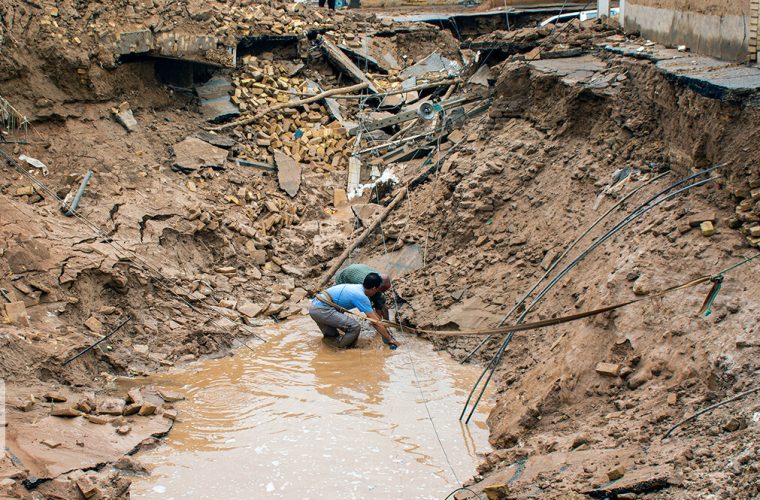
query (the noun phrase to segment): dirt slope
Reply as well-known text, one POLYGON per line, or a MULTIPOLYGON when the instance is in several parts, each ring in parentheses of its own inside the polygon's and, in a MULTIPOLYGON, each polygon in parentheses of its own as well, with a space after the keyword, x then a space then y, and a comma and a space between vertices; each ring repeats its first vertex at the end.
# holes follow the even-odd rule
MULTIPOLYGON (((442 167, 440 175, 413 193, 409 210, 399 211, 385 227, 400 227, 398 240, 416 241, 427 249, 427 266, 402 279, 397 291, 406 302, 401 311, 410 322, 425 327, 465 328, 494 326, 544 273, 565 248, 616 201, 657 174, 670 169, 670 175, 642 189, 579 244, 558 270, 618 220, 664 187, 700 169, 724 162, 714 181, 661 204, 616 234, 573 269, 528 316, 526 321, 546 319, 622 302, 717 271, 755 253, 735 225, 736 193, 759 183, 758 153, 746 139, 758 133, 758 108, 736 106, 701 97, 668 81, 649 64, 606 57, 607 71, 624 76, 618 89, 593 90, 538 71, 523 63, 505 63, 501 69, 491 117, 470 133, 470 141, 442 167), (690 217, 714 211, 716 234, 707 238, 689 224, 690 217), (632 174, 612 189, 614 176, 627 168, 632 174)), ((660 490, 659 496, 673 497, 711 491, 743 499, 757 494, 755 451, 757 398, 745 400, 718 411, 663 442, 660 438, 671 425, 700 408, 757 385, 758 266, 753 262, 728 274, 709 318, 697 313, 711 286, 685 290, 576 323, 516 334, 494 376, 497 404, 489 420, 495 451, 483 467, 486 480, 476 486, 510 482, 510 496, 566 497, 570 492, 589 491, 608 482, 607 473, 622 464, 634 478, 618 492, 660 490), (622 375, 609 377, 594 370, 599 362, 613 363, 622 375), (671 478, 663 484, 641 485, 661 477, 671 478), (750 427, 734 432, 734 419, 750 427)), ((462 359, 480 340, 467 337, 434 341, 462 359)), ((490 341, 475 357, 485 362, 493 356, 501 338, 490 341)))

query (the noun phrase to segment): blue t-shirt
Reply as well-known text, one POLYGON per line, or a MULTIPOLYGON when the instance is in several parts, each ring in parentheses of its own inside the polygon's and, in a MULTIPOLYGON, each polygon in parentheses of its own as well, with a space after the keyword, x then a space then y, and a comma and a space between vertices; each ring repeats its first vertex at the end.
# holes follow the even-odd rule
MULTIPOLYGON (((348 310, 355 308, 364 313, 373 312, 373 308, 369 299, 364 292, 364 288, 362 284, 343 284, 330 287, 326 290, 334 303, 348 310)), ((323 305, 331 307, 316 298, 312 300, 312 304, 318 306, 323 305)))

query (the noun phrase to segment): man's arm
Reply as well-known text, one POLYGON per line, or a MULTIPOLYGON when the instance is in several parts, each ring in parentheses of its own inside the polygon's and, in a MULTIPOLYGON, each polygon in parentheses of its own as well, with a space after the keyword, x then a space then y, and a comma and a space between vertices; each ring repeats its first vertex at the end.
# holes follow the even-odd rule
POLYGON ((371 320, 371 324, 386 342, 390 345, 398 346, 399 344, 397 340, 396 340, 385 326, 379 323, 382 319, 378 313, 373 311, 365 313, 367 317, 371 320))

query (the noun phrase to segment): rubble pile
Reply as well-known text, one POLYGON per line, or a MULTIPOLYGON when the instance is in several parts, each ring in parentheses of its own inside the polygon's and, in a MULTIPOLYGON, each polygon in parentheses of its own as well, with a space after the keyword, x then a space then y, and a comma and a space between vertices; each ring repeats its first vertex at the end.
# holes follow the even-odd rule
POLYGON ((478 37, 467 43, 468 47, 474 50, 497 50, 506 54, 517 60, 522 59, 531 60, 570 57, 592 49, 596 44, 604 42, 608 43, 625 40, 625 36, 621 34, 619 27, 614 25, 615 21, 601 23, 599 19, 593 19, 581 22, 577 18, 568 22, 559 25, 551 24, 536 28, 527 28, 510 31, 495 31, 478 37))

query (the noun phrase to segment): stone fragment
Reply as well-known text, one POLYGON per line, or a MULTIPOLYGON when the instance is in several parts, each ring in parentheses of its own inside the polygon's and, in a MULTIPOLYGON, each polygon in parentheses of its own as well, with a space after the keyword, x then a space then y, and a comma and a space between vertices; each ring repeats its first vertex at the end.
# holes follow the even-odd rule
POLYGON ((43 397, 45 401, 58 403, 59 402, 66 402, 68 398, 64 395, 58 392, 51 391, 46 393, 43 397))
POLYGON ((116 432, 120 435, 124 435, 128 434, 131 430, 131 426, 127 425, 122 425, 116 429, 116 432))
POLYGON ((760 226, 754 226, 749 228, 749 235, 754 238, 760 237, 760 226))
POLYGON ((82 494, 86 498, 90 498, 95 496, 100 493, 97 487, 95 482, 91 478, 87 476, 83 476, 76 480, 77 487, 82 494))
POLYGON ((113 110, 114 116, 117 122, 121 124, 129 133, 137 131, 138 124, 136 120, 130 107, 128 102, 122 102, 119 107, 113 110))
POLYGON ((240 313, 250 318, 253 318, 259 315, 263 311, 263 306, 255 304, 248 302, 237 308, 240 313))
POLYGON ((448 140, 454 143, 456 143, 460 142, 465 138, 464 133, 460 130, 455 130, 448 135, 448 140))
POLYGON ((702 212, 689 217, 688 220, 688 224, 692 227, 699 227, 703 222, 707 221, 711 222, 715 222, 717 219, 715 212, 710 211, 708 212, 702 212))
POLYGON ((83 412, 84 413, 91 413, 94 409, 94 404, 87 398, 85 398, 77 402, 76 407, 76 409, 83 412))
POLYGON ((149 352, 149 348, 147 345, 141 344, 134 344, 133 349, 136 353, 141 354, 146 354, 149 352))
POLYGON ((595 371, 601 375, 613 377, 619 376, 620 370, 620 365, 612 363, 600 362, 595 366, 595 371))
POLYGON ((24 302, 21 301, 4 303, 4 322, 10 324, 15 324, 23 326, 29 326, 29 320, 24 302))
POLYGON ((140 408, 138 414, 141 416, 148 416, 152 415, 156 412, 157 406, 151 403, 145 402, 144 402, 140 408))
POLYGON ((189 137, 174 145, 173 149, 175 157, 172 169, 184 172, 191 172, 205 167, 218 168, 224 167, 229 152, 225 149, 214 146, 206 142, 194 137, 189 137))
POLYGON ((722 427, 724 431, 729 432, 734 432, 740 429, 746 428, 748 424, 746 420, 742 418, 733 417, 727 421, 722 427))
POLYGON ((481 491, 485 494, 488 500, 502 500, 510 497, 510 490, 508 484, 495 484, 484 487, 481 491))
POLYGON ((96 415, 91 415, 89 414, 84 416, 88 421, 94 424, 99 425, 103 425, 108 424, 109 420, 108 418, 96 415))
POLYGON ((339 188, 334 189, 333 204, 334 208, 339 208, 344 206, 348 203, 348 199, 347 194, 345 189, 339 188))
POLYGON ((51 412, 51 416, 66 418, 73 418, 84 415, 83 413, 73 408, 67 407, 55 407, 51 412))
POLYGON ((90 330, 95 333, 102 333, 103 328, 103 324, 99 320, 93 316, 90 316, 83 324, 90 330))
POLYGON ((290 298, 292 302, 297 303, 301 301, 306 297, 308 296, 308 292, 304 289, 299 287, 299 288, 294 289, 292 293, 290 298))
POLYGON ((98 405, 97 410, 99 414, 120 416, 123 414, 125 403, 123 399, 117 398, 108 398, 101 401, 98 405))
POLYGON ((709 237, 715 234, 715 229, 713 223, 709 221, 705 221, 700 224, 700 229, 703 236, 708 237, 709 237))
POLYGON ((551 265, 555 259, 556 257, 556 252, 553 250, 549 250, 545 255, 540 265, 542 269, 547 270, 548 270, 551 265))
POLYGON ((262 266, 267 263, 267 254, 265 250, 256 250, 250 253, 251 258, 253 262, 257 265, 262 266))
POLYGON ((30 196, 34 194, 35 190, 33 186, 23 186, 16 189, 15 194, 17 196, 30 196))
POLYGON ((378 204, 369 203, 367 204, 358 204, 351 207, 355 215, 364 227, 370 226, 383 211, 383 207, 378 204))
POLYGON ((16 406, 17 409, 23 412, 28 412, 32 410, 34 406, 34 401, 30 399, 19 402, 16 406))
POLYGON ((123 415, 126 416, 130 416, 136 414, 141 410, 142 404, 140 404, 132 403, 125 406, 123 411, 123 415))
POLYGON ((624 466, 621 465, 607 472, 607 474, 609 481, 615 481, 621 478, 625 475, 626 470, 624 466))
POLYGON ((669 393, 667 397, 667 404, 671 406, 673 406, 677 404, 677 394, 673 393, 669 393))
POLYGON ((291 197, 295 197, 299 190, 301 182, 302 169, 302 165, 289 156, 276 149, 274 152, 275 161, 278 169, 278 180, 280 188, 286 192, 291 197))
POLYGON ((133 403, 138 404, 142 404, 144 398, 141 389, 138 387, 134 387, 129 389, 127 393, 127 401, 133 403))
POLYGON ((54 449, 60 447, 62 443, 59 441, 52 439, 48 438, 40 442, 49 448, 54 449))
POLYGON ((178 415, 178 414, 177 410, 173 409, 165 409, 162 414, 163 417, 173 421, 175 421, 178 415))
POLYGON ((281 267, 282 271, 287 274, 302 278, 305 277, 305 271, 299 267, 289 264, 283 264, 281 267))

